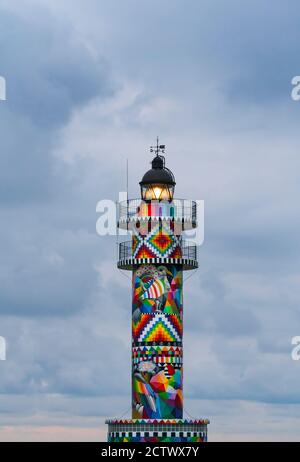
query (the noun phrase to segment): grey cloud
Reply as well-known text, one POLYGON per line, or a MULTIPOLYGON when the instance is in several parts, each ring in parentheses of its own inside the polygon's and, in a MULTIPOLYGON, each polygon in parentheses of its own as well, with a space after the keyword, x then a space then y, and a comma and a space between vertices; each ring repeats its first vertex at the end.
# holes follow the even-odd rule
POLYGON ((74 31, 68 22, 50 15, 46 10, 38 8, 30 19, 1 8, 2 25, 0 39, 5 45, 2 50, 1 61, 1 73, 5 76, 7 83, 7 101, 0 107, 0 127, 1 147, 0 170, 0 200, 5 203, 30 200, 37 201, 54 195, 59 191, 63 194, 64 184, 63 171, 59 177, 60 171, 56 164, 53 152, 58 142, 60 134, 59 130, 67 123, 73 111, 96 97, 105 99, 114 93, 114 84, 110 76, 108 65, 102 57, 92 54, 88 47, 78 40, 74 31))
POLYGON ((8 93, 6 106, 20 117, 28 118, 42 130, 46 128, 57 128, 66 123, 73 109, 97 96, 106 96, 112 93, 112 83, 109 79, 108 65, 103 58, 95 56, 83 43, 77 40, 75 32, 67 21, 51 15, 47 10, 35 8, 35 14, 30 18, 8 12, 2 9, 1 14, 3 25, 1 29, 1 39, 6 45, 3 49, 1 64, 1 70, 7 81, 8 93))

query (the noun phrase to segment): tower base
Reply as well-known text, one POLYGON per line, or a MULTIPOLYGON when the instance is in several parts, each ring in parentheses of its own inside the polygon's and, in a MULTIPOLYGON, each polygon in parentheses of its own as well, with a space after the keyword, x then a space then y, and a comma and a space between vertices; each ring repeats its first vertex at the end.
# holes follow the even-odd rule
POLYGON ((116 419, 112 420, 106 420, 106 424, 108 424, 108 442, 114 443, 123 442, 154 442, 207 442, 207 425, 209 424, 209 420, 205 419, 194 420, 180 419, 123 419, 121 420, 116 419))

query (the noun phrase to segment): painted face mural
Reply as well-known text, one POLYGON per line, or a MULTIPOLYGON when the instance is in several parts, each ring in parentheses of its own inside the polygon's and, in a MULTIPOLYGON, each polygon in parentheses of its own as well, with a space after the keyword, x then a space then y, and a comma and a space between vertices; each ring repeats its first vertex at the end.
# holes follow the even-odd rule
POLYGON ((155 266, 151 265, 142 265, 133 273, 133 320, 132 327, 133 349, 133 418, 182 418, 182 412, 182 270, 176 265, 155 266))

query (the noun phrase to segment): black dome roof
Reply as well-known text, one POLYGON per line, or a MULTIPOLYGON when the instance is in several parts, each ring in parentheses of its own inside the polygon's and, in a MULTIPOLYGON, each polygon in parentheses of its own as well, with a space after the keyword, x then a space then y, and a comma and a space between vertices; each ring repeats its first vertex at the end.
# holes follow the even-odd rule
POLYGON ((157 155, 152 162, 152 168, 145 173, 140 183, 141 184, 162 183, 170 185, 174 185, 176 184, 174 175, 169 169, 165 167, 165 160, 163 156, 157 155))

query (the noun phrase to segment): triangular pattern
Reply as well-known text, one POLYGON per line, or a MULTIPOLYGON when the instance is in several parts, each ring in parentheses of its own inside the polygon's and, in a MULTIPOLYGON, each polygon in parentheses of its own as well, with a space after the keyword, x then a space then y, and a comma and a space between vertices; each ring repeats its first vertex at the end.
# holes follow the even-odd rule
POLYGON ((171 321, 175 320, 172 317, 170 321, 168 316, 162 313, 157 313, 157 312, 153 315, 149 315, 153 318, 149 321, 149 317, 147 323, 142 331, 138 337, 138 341, 141 342, 148 341, 146 342, 168 341, 168 342, 181 341, 181 327, 178 333, 178 324, 176 324, 175 327, 171 321))
POLYGON ((177 245, 172 251, 169 256, 171 258, 176 258, 174 259, 182 258, 182 250, 180 245, 177 245))
POLYGON ((144 245, 145 244, 141 245, 138 251, 134 254, 134 258, 138 259, 145 258, 156 258, 157 255, 153 251, 153 250, 144 245))
POLYGON ((133 348, 133 352, 134 356, 153 355, 153 354, 157 355, 161 355, 162 354, 165 356, 181 356, 182 354, 182 347, 178 346, 169 346, 159 345, 155 346, 151 345, 144 345, 142 346, 134 346, 133 348))

